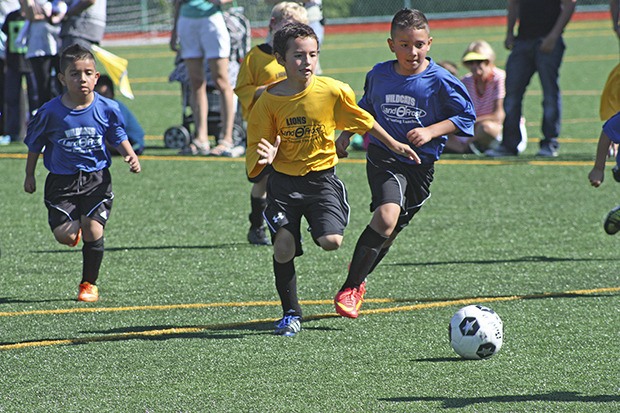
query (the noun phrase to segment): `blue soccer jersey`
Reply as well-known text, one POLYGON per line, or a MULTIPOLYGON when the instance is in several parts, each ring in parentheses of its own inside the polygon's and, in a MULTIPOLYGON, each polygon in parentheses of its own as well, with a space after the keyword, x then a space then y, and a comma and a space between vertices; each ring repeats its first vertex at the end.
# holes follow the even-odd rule
MULTIPOLYGON (((459 130, 458 136, 473 136, 473 128, 476 116, 472 101, 464 85, 446 70, 438 65, 432 59, 428 58, 430 64, 423 73, 407 76, 398 74, 395 69, 395 60, 379 63, 367 74, 364 89, 364 95, 359 102, 359 106, 371 113, 379 124, 395 139, 404 143, 409 143, 406 137, 410 130, 419 127, 426 127, 444 120, 451 120, 459 130)), ((413 147, 424 164, 432 163, 439 159, 448 136, 433 139, 419 148, 413 147)), ((371 136, 370 143, 388 149, 382 142, 371 136)), ((410 163, 414 162, 397 154, 401 161, 410 163)))
POLYGON ((101 170, 111 165, 111 156, 105 144, 109 144, 115 147, 128 138, 124 126, 124 120, 117 102, 95 93, 94 101, 85 109, 75 110, 69 108, 62 104, 60 95, 43 105, 29 122, 27 134, 24 141, 30 152, 39 153, 44 150, 44 165, 51 173, 65 175, 75 174, 79 171, 90 172, 101 170))
POLYGON ((610 118, 603 126, 603 131, 612 142, 616 143, 620 143, 620 112, 610 118))

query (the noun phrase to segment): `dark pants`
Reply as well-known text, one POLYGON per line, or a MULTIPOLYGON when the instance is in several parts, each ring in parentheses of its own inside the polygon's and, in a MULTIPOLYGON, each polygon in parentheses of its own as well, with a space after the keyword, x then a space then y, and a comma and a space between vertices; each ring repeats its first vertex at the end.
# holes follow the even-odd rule
POLYGON ((524 94, 534 73, 538 73, 543 93, 543 115, 542 126, 543 138, 540 143, 541 146, 550 146, 557 149, 558 145, 557 139, 560 132, 562 102, 559 85, 559 71, 566 45, 560 37, 552 53, 544 53, 539 50, 542 38, 530 40, 516 40, 506 63, 506 93, 504 101, 505 120, 503 126, 503 147, 517 154, 517 146, 521 141, 520 122, 522 115, 522 106, 524 94))
POLYGON ((11 68, 7 65, 5 73, 4 86, 4 105, 5 109, 4 124, 4 135, 10 135, 13 141, 21 139, 20 135, 24 126, 23 121, 29 119, 29 109, 37 108, 38 96, 35 79, 33 73, 23 73, 11 68), (26 78, 28 104, 22 101, 22 78, 26 78))

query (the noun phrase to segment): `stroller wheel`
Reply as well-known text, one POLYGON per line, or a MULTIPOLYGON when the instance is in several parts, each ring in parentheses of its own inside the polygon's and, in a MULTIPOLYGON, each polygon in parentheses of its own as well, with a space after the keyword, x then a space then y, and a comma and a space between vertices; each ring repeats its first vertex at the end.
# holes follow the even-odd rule
POLYGON ((166 148, 176 149, 180 149, 186 147, 190 142, 190 134, 188 130, 183 126, 174 126, 167 129, 164 134, 164 143, 166 148))

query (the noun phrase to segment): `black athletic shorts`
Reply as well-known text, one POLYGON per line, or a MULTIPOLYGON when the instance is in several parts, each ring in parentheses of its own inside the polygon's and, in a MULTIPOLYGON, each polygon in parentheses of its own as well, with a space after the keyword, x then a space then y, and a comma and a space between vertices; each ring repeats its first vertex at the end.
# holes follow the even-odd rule
POLYGON ((308 229, 314 241, 323 236, 335 234, 342 235, 349 221, 350 211, 345 184, 334 174, 334 167, 324 171, 311 172, 303 176, 291 176, 274 171, 270 174, 267 185, 267 207, 263 215, 273 237, 279 228, 284 227, 294 235, 296 242, 296 256, 302 255, 303 251, 301 247, 301 218, 305 217, 309 225, 308 229))
POLYGON ((252 183, 257 183, 261 181, 265 176, 267 176, 274 171, 273 166, 271 165, 267 165, 257 176, 250 178, 248 175, 248 180, 252 183))
POLYGON ((367 177, 372 196, 370 207, 371 212, 383 204, 392 203, 400 205, 402 211, 395 231, 400 231, 407 226, 415 214, 419 211, 426 200, 431 196, 430 187, 434 177, 434 164, 411 165, 398 160, 395 155, 375 145, 369 145, 367 155, 367 177))
POLYGON ((106 168, 100 171, 90 172, 80 172, 73 175, 48 174, 45 185, 44 201, 48 210, 48 221, 52 230, 66 222, 80 220, 80 216, 87 216, 105 226, 111 212, 114 195, 112 191, 111 176, 109 170, 106 168))

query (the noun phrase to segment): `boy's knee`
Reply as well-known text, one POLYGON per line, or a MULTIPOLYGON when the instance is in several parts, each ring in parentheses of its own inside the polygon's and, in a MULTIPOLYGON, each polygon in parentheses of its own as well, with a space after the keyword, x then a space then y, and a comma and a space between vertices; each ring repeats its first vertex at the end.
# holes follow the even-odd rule
POLYGON ((72 232, 73 231, 58 230, 54 230, 53 233, 56 241, 62 244, 70 246, 75 246, 79 240, 79 236, 78 231, 72 232))
POLYGON ((274 251, 274 257, 277 262, 282 263, 288 262, 294 258, 296 254, 296 241, 293 235, 289 232, 281 229, 276 235, 274 241, 273 245, 274 251))
POLYGON ((323 249, 327 251, 331 251, 336 250, 342 245, 343 235, 332 234, 321 237, 316 240, 319 246, 323 249))

